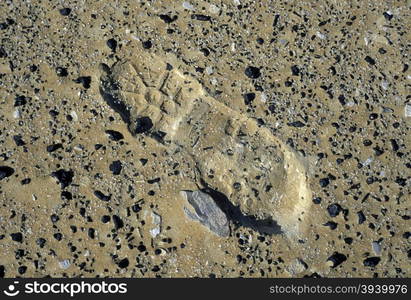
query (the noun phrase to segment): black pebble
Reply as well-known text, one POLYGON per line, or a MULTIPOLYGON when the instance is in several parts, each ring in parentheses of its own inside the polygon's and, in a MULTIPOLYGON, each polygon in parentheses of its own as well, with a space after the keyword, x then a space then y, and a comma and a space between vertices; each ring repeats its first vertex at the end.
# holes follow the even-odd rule
POLYGON ((141 252, 147 251, 146 250, 146 246, 142 244, 138 246, 137 249, 141 252))
POLYGON ((248 77, 252 79, 256 79, 260 77, 261 75, 260 69, 256 67, 250 66, 245 69, 245 75, 248 77))
POLYGON ((106 43, 109 48, 114 52, 116 51, 117 45, 117 41, 113 38, 112 38, 108 40, 107 41, 106 43))
POLYGON ((85 89, 91 88, 90 87, 90 86, 92 79, 91 81, 91 76, 81 76, 74 80, 74 82, 79 84, 80 82, 85 89))
POLYGON ((147 40, 147 41, 142 42, 142 45, 144 49, 150 49, 152 47, 152 43, 151 40, 147 40))
POLYGON ((52 214, 50 218, 53 223, 55 223, 59 221, 59 218, 56 214, 52 214))
POLYGON ((4 58, 8 57, 8 55, 4 48, 0 46, 0 58, 4 58))
POLYGON ((99 199, 103 201, 109 201, 111 199, 111 195, 108 195, 108 196, 102 193, 101 191, 97 190, 95 192, 94 190, 94 195, 99 199))
POLYGON ((112 217, 115 228, 117 230, 124 227, 124 223, 120 217, 116 215, 112 215, 114 216, 112 217))
POLYGON ((176 16, 171 17, 168 15, 162 14, 158 16, 160 17, 160 19, 164 21, 164 22, 168 24, 174 22, 176 20, 177 20, 178 17, 176 16))
POLYGON ((346 255, 336 252, 334 252, 327 260, 327 261, 331 261, 333 264, 332 268, 334 268, 341 264, 345 261, 347 260, 347 259, 346 255))
POLYGON ((146 116, 145 117, 141 117, 136 120, 136 126, 135 133, 137 134, 145 132, 149 130, 153 127, 153 124, 150 118, 146 116))
POLYGON ((345 239, 344 237, 344 242, 349 245, 351 245, 353 241, 354 240, 350 237, 346 237, 345 239))
POLYGON ((113 161, 110 165, 109 167, 110 171, 114 174, 112 175, 119 175, 122 169, 122 164, 118 159, 117 161, 113 161))
POLYGON ((380 262, 381 258, 377 257, 368 257, 370 258, 366 258, 363 262, 364 266, 369 267, 375 267, 380 262))
POLYGON ((22 146, 26 145, 26 144, 22 138, 22 136, 20 135, 14 135, 13 138, 17 146, 22 146))
POLYGON ((49 152, 53 152, 61 148, 63 148, 63 145, 61 143, 57 143, 57 144, 48 145, 46 149, 48 153, 49 152))
POLYGON ((28 98, 24 96, 18 95, 15 99, 14 105, 15 107, 22 106, 26 104, 27 104, 27 102, 28 98))
POLYGON ((67 191, 62 191, 61 194, 61 199, 64 200, 72 200, 73 197, 71 193, 67 191))
POLYGON ((135 204, 131 207, 134 213, 135 211, 136 213, 140 211, 141 211, 142 207, 141 209, 141 206, 137 203, 135 204))
POLYGON ((129 266, 129 262, 128 258, 125 258, 121 260, 118 264, 119 267, 122 268, 127 268, 129 266))
POLYGON ((45 246, 46 242, 47 241, 43 238, 39 238, 36 240, 36 244, 41 248, 43 248, 45 246))
POLYGON ((391 13, 385 12, 384 11, 383 15, 386 20, 390 21, 393 17, 393 15, 391 13))
POLYGON ((295 122, 290 122, 286 124, 289 126, 299 128, 303 127, 306 125, 303 122, 299 121, 293 121, 295 122))
POLYGON ((57 66, 56 71, 57 76, 62 77, 64 77, 68 76, 68 72, 66 68, 60 67, 58 67, 57 66))
POLYGON ((365 61, 371 65, 375 65, 375 63, 376 63, 374 59, 369 56, 366 56, 365 59, 365 61))
POLYGON ((247 105, 251 104, 256 97, 255 93, 247 93, 243 95, 245 105, 247 105))
POLYGON ((19 242, 22 243, 23 237, 22 233, 18 232, 16 233, 14 233, 10 234, 11 237, 13 241, 19 242))
POLYGON ((313 203, 316 204, 320 204, 322 200, 320 197, 317 197, 313 199, 313 203))
POLYGON ((96 238, 95 237, 95 229, 93 228, 89 228, 88 231, 88 236, 92 239, 96 238))
POLYGON ((162 180, 158 177, 159 178, 156 178, 152 179, 146 181, 150 184, 152 184, 157 183, 161 181, 162 180))
POLYGON ((18 273, 22 275, 23 274, 26 272, 27 268, 26 266, 20 266, 18 269, 18 273))
POLYGON ((319 180, 319 182, 320 186, 324 188, 325 187, 329 185, 330 181, 328 178, 323 178, 319 180))
POLYGON ((102 215, 101 221, 104 223, 108 223, 110 220, 111 219, 110 216, 106 215, 104 215, 103 217, 102 215))
POLYGON ((62 16, 67 16, 71 13, 71 9, 69 8, 63 8, 59 10, 59 11, 62 16))
POLYGON ((117 131, 113 130, 106 130, 105 133, 108 134, 109 138, 114 141, 118 141, 122 139, 124 139, 124 138, 123 134, 117 131))
POLYGON ((58 241, 61 241, 63 236, 62 235, 61 233, 56 233, 52 236, 58 241))
POLYGON ((335 230, 337 228, 338 224, 338 223, 331 221, 329 221, 324 224, 322 225, 330 227, 331 230, 335 230))
POLYGON ((71 170, 67 170, 61 169, 54 172, 51 175, 51 176, 57 178, 57 179, 61 185, 62 190, 63 189, 70 185, 74 176, 74 172, 71 170))
POLYGON ((200 14, 193 14, 191 17, 191 19, 195 20, 204 21, 210 21, 211 19, 211 17, 209 16, 204 15, 200 14))
POLYGON ((24 185, 28 184, 32 181, 31 180, 30 178, 26 178, 22 180, 21 179, 21 184, 24 185))
POLYGON ((207 57, 208 55, 209 57, 210 52, 207 48, 203 48, 199 50, 203 53, 203 55, 207 57))
POLYGON ((299 75, 300 71, 297 65, 294 65, 291 67, 292 75, 297 76, 299 75))
POLYGON ((357 212, 358 220, 358 224, 361 224, 365 222, 366 220, 366 218, 363 212, 362 211, 358 211, 360 212, 357 212))
POLYGON ((334 204, 329 205, 327 208, 327 210, 329 214, 331 217, 335 217, 341 212, 342 208, 339 204, 334 203, 334 204))
POLYGON ((10 167, 6 166, 0 166, 0 180, 5 179, 3 178, 9 177, 14 173, 14 169, 10 167))

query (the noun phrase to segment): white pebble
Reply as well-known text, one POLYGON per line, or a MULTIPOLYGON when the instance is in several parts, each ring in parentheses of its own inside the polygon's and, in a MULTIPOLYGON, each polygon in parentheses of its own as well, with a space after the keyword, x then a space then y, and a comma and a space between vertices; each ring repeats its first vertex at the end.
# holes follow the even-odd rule
POLYGON ((411 117, 411 103, 407 103, 406 105, 405 103, 404 111, 405 117, 411 117))
POLYGON ((63 260, 59 262, 59 265, 61 269, 65 269, 69 268, 71 264, 69 260, 65 259, 67 260, 63 260))
POLYGON ((16 109, 13 113, 13 118, 17 119, 21 117, 21 114, 19 109, 16 109))
POLYGON ((373 243, 372 241, 372 246, 373 250, 376 255, 380 255, 381 253, 381 246, 378 242, 374 241, 373 243))
POLYGON ((218 14, 220 12, 220 8, 219 8, 216 6, 212 4, 211 4, 209 8, 209 11, 214 14, 218 14))
POLYGON ((70 115, 73 119, 73 121, 77 122, 78 121, 78 117, 75 111, 71 111, 70 115))
POLYGON ((267 95, 265 93, 261 93, 260 98, 261 102, 266 103, 267 99, 267 95))
POLYGON ((389 89, 388 88, 389 83, 387 81, 383 80, 381 83, 381 87, 385 90, 389 89))
POLYGON ((326 35, 322 34, 321 32, 317 31, 316 34, 317 37, 324 40, 325 38, 326 40, 326 35))
POLYGON ((188 10, 192 10, 194 11, 195 9, 193 5, 188 2, 184 1, 182 5, 183 7, 184 8, 188 10))

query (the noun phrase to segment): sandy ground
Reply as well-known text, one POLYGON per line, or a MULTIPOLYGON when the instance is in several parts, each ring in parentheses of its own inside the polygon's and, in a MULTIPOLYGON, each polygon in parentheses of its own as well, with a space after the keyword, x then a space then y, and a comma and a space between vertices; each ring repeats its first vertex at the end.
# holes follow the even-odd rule
POLYGON ((0 2, 0 251, 0 277, 103 277, 304 277, 409 277, 411 273, 410 193, 411 183, 410 19, 411 1, 257 1, 235 0, 213 1, 81 1, 4 1, 0 2), (235 216, 229 218, 229 236, 221 236, 187 215, 184 208, 190 205, 181 195, 182 190, 198 190, 206 187, 222 194, 226 205, 231 205, 244 217, 255 221, 274 220, 281 230, 269 234, 257 226, 248 226, 235 216), (127 117, 110 99, 127 106, 127 117))

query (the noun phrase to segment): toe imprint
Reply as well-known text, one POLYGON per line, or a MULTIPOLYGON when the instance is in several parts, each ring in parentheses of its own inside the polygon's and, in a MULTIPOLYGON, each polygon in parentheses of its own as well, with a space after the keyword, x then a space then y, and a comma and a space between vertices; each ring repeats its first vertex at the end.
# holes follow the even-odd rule
POLYGON ((199 82, 175 69, 160 58, 140 51, 137 56, 117 63, 101 79, 101 93, 110 106, 120 114, 133 135, 144 133, 159 133, 165 143, 179 145, 195 159, 201 181, 222 193, 246 215, 254 216, 258 219, 273 219, 287 232, 299 234, 304 230, 304 223, 311 201, 311 193, 308 187, 306 172, 298 154, 273 135, 268 129, 260 127, 255 121, 229 108, 212 97, 207 95, 199 82))

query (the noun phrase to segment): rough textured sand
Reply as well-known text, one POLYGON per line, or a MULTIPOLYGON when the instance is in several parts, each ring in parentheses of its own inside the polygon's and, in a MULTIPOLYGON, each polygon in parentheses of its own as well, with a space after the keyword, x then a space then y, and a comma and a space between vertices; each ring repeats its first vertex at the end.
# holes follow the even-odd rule
POLYGON ((0 277, 104 277, 312 277, 409 277, 411 273, 411 195, 411 138, 410 1, 255 1, 235 0, 213 1, 4 1, 0 4, 0 277), (211 196, 188 200, 182 191, 199 191, 211 196))

